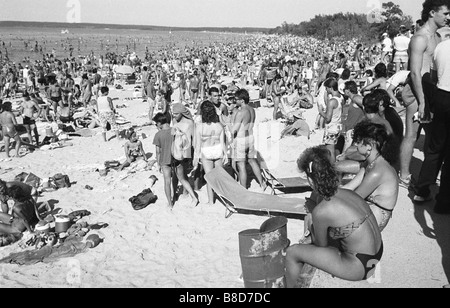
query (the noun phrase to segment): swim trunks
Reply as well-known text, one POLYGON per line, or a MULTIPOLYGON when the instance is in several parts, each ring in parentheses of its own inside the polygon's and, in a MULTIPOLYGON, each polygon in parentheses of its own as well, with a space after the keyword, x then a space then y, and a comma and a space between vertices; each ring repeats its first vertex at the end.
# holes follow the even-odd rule
POLYGON ((23 118, 23 124, 26 125, 34 125, 36 124, 35 120, 29 117, 25 116, 23 118))
POLYGON ((257 157, 257 152, 254 145, 255 142, 253 134, 252 136, 242 137, 238 137, 234 139, 233 148, 233 158, 237 161, 245 161, 248 159, 256 159, 257 157))

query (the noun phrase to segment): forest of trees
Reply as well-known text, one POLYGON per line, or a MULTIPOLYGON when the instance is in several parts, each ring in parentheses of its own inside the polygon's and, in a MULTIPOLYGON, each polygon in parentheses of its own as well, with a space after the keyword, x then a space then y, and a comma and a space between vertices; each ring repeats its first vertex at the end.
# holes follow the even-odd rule
POLYGON ((339 13, 332 15, 316 15, 312 20, 295 24, 289 24, 285 22, 280 26, 270 31, 271 34, 288 34, 300 36, 312 36, 320 39, 329 38, 339 38, 347 40, 354 38, 361 40, 367 41, 379 39, 382 33, 387 32, 390 37, 394 37, 398 32, 400 25, 404 25, 409 28, 414 24, 411 16, 404 14, 400 7, 392 2, 382 3, 382 9, 377 11, 372 11, 367 14, 345 13, 339 13))

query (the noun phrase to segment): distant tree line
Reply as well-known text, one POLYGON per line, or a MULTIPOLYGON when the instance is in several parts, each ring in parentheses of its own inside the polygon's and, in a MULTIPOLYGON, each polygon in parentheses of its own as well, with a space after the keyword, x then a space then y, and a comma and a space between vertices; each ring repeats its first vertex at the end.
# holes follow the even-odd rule
POLYGON ((414 24, 411 16, 404 14, 400 7, 392 2, 382 4, 382 10, 373 10, 367 14, 345 13, 339 13, 331 15, 317 15, 309 21, 302 22, 298 24, 289 24, 283 21, 282 25, 270 31, 271 34, 287 34, 299 36, 308 36, 315 37, 319 39, 331 38, 336 39, 340 38, 347 40, 355 38, 367 41, 379 39, 382 33, 388 33, 391 38, 398 34, 400 25, 404 25, 409 28, 414 24))

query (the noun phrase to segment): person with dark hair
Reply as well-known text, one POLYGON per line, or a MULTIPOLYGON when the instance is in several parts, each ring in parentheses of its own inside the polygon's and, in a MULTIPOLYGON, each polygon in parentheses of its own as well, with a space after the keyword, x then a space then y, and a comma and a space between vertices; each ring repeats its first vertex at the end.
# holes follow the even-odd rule
POLYGON ((36 119, 38 119, 42 111, 41 107, 33 100, 31 100, 29 94, 26 92, 23 96, 24 100, 22 104, 20 109, 23 119, 23 124, 26 128, 29 141, 30 145, 33 143, 32 134, 33 130, 35 140, 36 142, 36 146, 39 146, 39 135, 36 124, 36 119))
POLYGON ((82 102, 84 107, 86 108, 90 101, 92 96, 92 82, 90 81, 87 73, 84 73, 82 76, 81 84, 82 98, 82 102))
POLYGON ((365 65, 363 55, 363 46, 360 42, 356 47, 353 57, 352 66, 353 64, 353 70, 356 74, 355 78, 360 78, 361 74, 361 72, 365 67, 365 65))
POLYGON ((19 158, 19 152, 22 142, 19 134, 16 129, 17 121, 14 114, 11 110, 12 106, 11 102, 7 101, 2 103, 0 109, 1 110, 0 117, 0 125, 2 129, 2 134, 4 141, 6 157, 8 158, 10 157, 9 153, 10 139, 14 139, 16 141, 15 152, 16 150, 15 156, 19 158))
POLYGON ((358 92, 357 85, 355 81, 346 81, 344 88, 344 95, 350 99, 350 103, 348 107, 347 117, 343 123, 343 130, 345 133, 345 143, 341 153, 344 153, 352 145, 353 141, 353 130, 356 125, 364 119, 365 119, 365 115, 363 103, 363 98, 358 92))
POLYGON ((396 73, 402 70, 406 70, 406 68, 408 61, 408 49, 410 41, 411 40, 408 35, 408 30, 405 25, 400 25, 399 35, 394 38, 393 42, 394 54, 393 63, 395 63, 396 69, 396 73))
POLYGON ((383 246, 382 237, 375 217, 369 206, 363 198, 353 191, 339 188, 339 180, 328 150, 323 146, 308 149, 302 154, 297 163, 300 171, 305 172, 312 187, 321 200, 311 211, 305 220, 305 225, 311 236, 312 244, 299 244, 288 247, 285 262, 287 287, 294 288, 299 287, 300 274, 305 263, 315 267, 339 278, 351 281, 367 280, 375 273, 376 267, 383 254, 383 246), (337 242, 331 242, 330 239, 337 242))
POLYGON ((248 91, 244 89, 241 89, 235 92, 235 101, 239 110, 236 115, 231 131, 233 148, 232 153, 232 160, 237 163, 240 184, 247 189, 247 179, 246 162, 248 162, 252 169, 254 174, 263 190, 266 188, 266 184, 263 180, 261 170, 257 158, 257 152, 255 148, 254 128, 256 117, 255 111, 249 104, 250 99, 248 91))
POLYGON ((393 134, 393 130, 389 122, 381 116, 380 115, 380 106, 382 106, 383 102, 383 100, 378 96, 373 93, 370 93, 364 97, 363 102, 364 110, 366 114, 366 118, 373 123, 380 124, 384 126, 388 134, 391 135, 393 134))
POLYGON ((400 143, 403 137, 404 127, 403 122, 401 118, 398 114, 396 110, 391 106, 391 100, 389 95, 386 90, 379 89, 375 89, 373 93, 374 98, 380 102, 378 114, 389 122, 393 132, 393 134, 397 139, 400 143))
POLYGON ((333 161, 335 160, 335 147, 342 130, 342 109, 344 100, 343 96, 339 93, 338 88, 338 83, 336 79, 332 78, 328 78, 324 83, 327 92, 330 97, 327 101, 326 110, 325 112, 319 110, 320 115, 324 118, 325 125, 325 129, 324 133, 323 142, 331 152, 331 156, 333 161))
MULTIPOLYGON (((399 178, 402 186, 409 187, 411 183, 412 176, 409 169, 420 124, 428 124, 431 120, 432 107, 431 100, 434 94, 436 86, 432 77, 435 73, 433 67, 433 54, 440 40, 436 33, 438 29, 444 27, 447 23, 449 19, 450 9, 450 4, 448 0, 427 0, 423 3, 422 20, 425 24, 415 34, 412 38, 409 47, 409 69, 411 73, 408 83, 403 89, 402 94, 403 106, 406 107, 406 128, 403 140, 401 145, 400 160, 400 171, 399 178), (414 116, 417 111, 418 121, 414 121, 414 116)), ((433 175, 434 179, 431 183, 422 183, 418 182, 418 189, 414 198, 414 202, 423 202, 430 198, 429 185, 434 183, 437 177, 442 161, 438 162, 436 170, 425 170, 433 175)), ((427 132, 428 126, 424 125, 425 132, 425 160, 427 159, 428 143, 429 134, 427 132)))
POLYGON ((374 70, 375 74, 375 79, 372 83, 367 85, 361 89, 361 92, 364 96, 365 93, 374 89, 382 89, 386 90, 387 88, 386 82, 388 77, 387 71, 387 67, 384 63, 380 63, 375 66, 374 70))
POLYGON ((273 120, 277 120, 278 111, 279 111, 281 104, 281 98, 287 91, 287 90, 284 84, 284 81, 281 75, 277 74, 274 79, 271 85, 271 90, 272 100, 274 104, 273 116, 273 120))
POLYGON ((154 136, 153 143, 156 149, 156 153, 155 157, 158 163, 159 168, 159 172, 163 174, 164 180, 164 189, 168 204, 169 209, 173 209, 172 186, 172 170, 171 166, 172 162, 172 157, 171 150, 173 137, 171 133, 172 130, 169 124, 169 119, 167 119, 166 115, 162 113, 157 113, 153 119, 158 131, 154 136))
POLYGON ((346 68, 347 69, 344 69, 338 80, 338 87, 339 91, 343 96, 344 94, 344 92, 345 82, 349 81, 351 76, 351 72, 350 69, 346 68))
POLYGON ((0 234, 22 233, 26 230, 30 232, 33 232, 34 225, 38 222, 40 218, 35 200, 33 195, 37 195, 37 191, 32 187, 22 182, 6 182, 0 179, 0 201, 1 205, 0 220, 0 234), (10 212, 7 201, 9 200, 13 200, 14 204, 10 212))
POLYGON ((365 159, 360 170, 354 179, 342 187, 354 191, 368 202, 376 218, 381 232, 387 225, 391 217, 398 198, 398 179, 395 169, 391 166, 391 162, 396 157, 390 157, 390 150, 389 135, 383 125, 368 121, 364 121, 357 124, 354 130, 353 137, 359 153, 365 157, 365 159))
MULTIPOLYGON (((227 164, 228 160, 226 149, 224 128, 220 122, 216 110, 216 106, 211 102, 207 100, 201 104, 201 115, 202 121, 196 127, 194 163, 193 163, 195 171, 198 167, 199 160, 201 160, 204 171, 207 173, 218 167, 223 167, 223 165, 227 164)), ((208 183, 207 187, 208 195, 208 204, 213 205, 214 203, 214 195, 212 190, 208 183)))
POLYGON ((119 127, 116 121, 116 116, 115 118, 116 111, 112 99, 108 96, 109 92, 109 88, 107 86, 103 86, 100 90, 101 91, 101 95, 96 102, 96 110, 99 117, 100 122, 103 129, 102 133, 104 141, 107 142, 106 134, 107 132, 107 126, 109 122, 112 130, 115 132, 117 140, 121 139, 120 138, 119 133, 119 127))
POLYGON ((128 167, 135 161, 139 158, 141 158, 145 161, 147 162, 148 160, 142 144, 142 143, 138 138, 137 134, 132 127, 127 132, 127 137, 128 141, 125 143, 124 148, 126 160, 120 167, 120 170, 122 170, 127 167, 128 167))

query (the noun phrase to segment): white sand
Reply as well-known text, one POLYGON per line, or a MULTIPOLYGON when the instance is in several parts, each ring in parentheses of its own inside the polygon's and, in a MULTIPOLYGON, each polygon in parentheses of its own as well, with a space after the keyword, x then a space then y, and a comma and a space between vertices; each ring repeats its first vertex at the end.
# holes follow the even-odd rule
MULTIPOLYGON (((0 176, 5 180, 11 180, 22 171, 31 172, 44 179, 57 173, 67 174, 76 184, 69 188, 43 194, 39 201, 58 200, 56 207, 62 208, 64 213, 82 209, 91 211, 91 215, 83 219, 91 224, 103 222, 110 224, 107 228, 92 232, 104 237, 104 242, 94 249, 70 259, 63 259, 50 264, 40 263, 32 266, 0 265, 1 287, 119 287, 244 288, 239 252, 238 233, 243 230, 258 228, 268 217, 236 214, 225 220, 225 208, 218 202, 213 206, 205 205, 207 198, 205 186, 199 193, 201 204, 195 208, 189 208, 190 198, 181 198, 172 211, 167 210, 163 186, 163 176, 155 171, 138 171, 121 180, 127 173, 127 169, 121 172, 111 172, 103 178, 94 170, 108 160, 123 159, 123 141, 112 140, 105 144, 100 134, 90 138, 72 137, 73 146, 46 151, 40 150, 19 159, 1 163, 1 171, 7 168, 15 169, 0 176), (159 200, 142 211, 134 211, 128 199, 149 186, 149 176, 153 174, 159 178, 153 189, 159 200), (94 187, 93 191, 85 190, 85 185, 94 187)), ((432 204, 422 207, 414 207, 406 192, 402 187, 394 216, 383 234, 385 251, 381 265, 381 275, 378 283, 360 282, 347 282, 318 271, 312 283, 312 287, 374 287, 381 288, 404 287, 428 287, 439 288, 448 283, 444 271, 442 261, 449 258, 450 217, 431 214, 432 204), (422 226, 428 226, 425 233, 422 226)), ((321 143, 322 132, 318 131, 308 140, 304 137, 288 137, 280 141, 273 139, 272 147, 279 145, 279 158, 269 165, 274 173, 280 176, 294 176, 298 173, 295 161, 305 148, 321 143)), ((110 90, 110 98, 119 97, 115 104, 127 103, 130 107, 117 110, 134 124, 140 125, 147 122, 147 104, 139 100, 127 101, 122 99, 132 96, 132 86, 126 86, 127 91, 110 90)), ((299 241, 303 232, 303 221, 288 219, 288 236, 292 244, 299 241)), ((157 128, 146 126, 138 131, 148 135, 143 141, 145 152, 156 153, 152 142, 157 128)), ((272 109, 262 107, 257 110, 258 123, 272 117, 272 109)), ((21 250, 16 244, 0 249, 0 258, 21 250)), ((308 123, 313 127, 317 110, 313 109, 305 113, 308 123)), ((270 153, 262 151, 264 158, 271 157, 270 153)), ((251 190, 257 190, 257 185, 253 181, 251 190)), ((420 158, 421 153, 416 151, 415 156, 420 158)))

